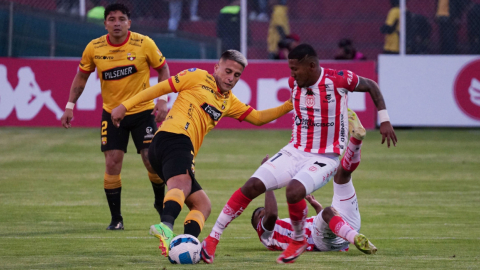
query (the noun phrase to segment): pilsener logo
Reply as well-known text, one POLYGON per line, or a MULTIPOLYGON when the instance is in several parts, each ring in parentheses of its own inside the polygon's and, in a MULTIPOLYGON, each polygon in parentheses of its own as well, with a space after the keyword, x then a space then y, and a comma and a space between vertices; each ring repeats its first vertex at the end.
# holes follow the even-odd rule
POLYGON ((213 106, 206 103, 203 103, 201 106, 202 109, 215 121, 219 121, 220 117, 221 119, 222 114, 218 109, 213 106))
POLYGON ((480 120, 480 73, 478 72, 480 69, 480 60, 475 60, 466 65, 457 75, 456 80, 454 86, 454 96, 458 106, 465 114, 472 118, 476 120, 480 120))
POLYGON ((124 78, 137 72, 137 68, 133 65, 128 65, 130 66, 124 66, 118 67, 108 70, 102 72, 102 76, 103 80, 118 80, 124 78))

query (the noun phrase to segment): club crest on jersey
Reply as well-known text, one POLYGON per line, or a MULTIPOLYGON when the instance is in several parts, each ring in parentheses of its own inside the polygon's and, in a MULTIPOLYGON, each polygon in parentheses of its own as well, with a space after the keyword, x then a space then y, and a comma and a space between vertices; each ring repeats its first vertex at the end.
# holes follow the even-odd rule
POLYGON ((127 59, 131 61, 135 60, 136 58, 136 53, 132 52, 128 53, 127 54, 127 59))
POLYGON ((315 100, 314 96, 307 96, 306 99, 306 106, 309 107, 313 107, 315 104, 315 100))

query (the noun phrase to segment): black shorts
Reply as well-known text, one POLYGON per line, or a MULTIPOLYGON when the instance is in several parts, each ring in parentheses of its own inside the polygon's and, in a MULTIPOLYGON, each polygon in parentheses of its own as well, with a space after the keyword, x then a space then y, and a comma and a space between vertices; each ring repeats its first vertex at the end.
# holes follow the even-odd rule
POLYGON ((152 167, 156 172, 160 178, 167 182, 172 177, 184 174, 188 171, 189 174, 192 180, 192 185, 191 194, 202 189, 202 188, 196 180, 195 177, 194 150, 192 143, 189 137, 185 135, 172 133, 168 132, 160 131, 154 137, 148 151, 149 160, 152 167))
POLYGON ((119 128, 115 127, 111 119, 111 114, 103 110, 102 114, 101 131, 101 151, 104 152, 108 150, 123 150, 126 154, 129 138, 130 131, 138 154, 143 149, 145 149, 149 147, 154 135, 157 130, 157 126, 155 120, 155 116, 151 114, 153 110, 148 110, 135 114, 125 116, 121 122, 119 128))

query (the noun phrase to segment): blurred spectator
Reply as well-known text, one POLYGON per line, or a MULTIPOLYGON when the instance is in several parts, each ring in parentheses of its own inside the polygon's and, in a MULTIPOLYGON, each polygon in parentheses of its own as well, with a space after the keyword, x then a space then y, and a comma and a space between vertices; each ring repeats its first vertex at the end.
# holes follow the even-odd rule
POLYGON ((298 35, 296 34, 290 34, 280 41, 279 40, 278 47, 278 53, 275 57, 274 59, 288 59, 288 54, 296 47, 300 44, 300 39, 298 35))
POLYGON ((469 45, 469 53, 472 54, 480 54, 480 3, 476 3, 478 4, 474 4, 467 14, 467 29, 469 45))
POLYGON ((349 39, 344 39, 346 38, 339 40, 338 47, 338 54, 334 56, 336 60, 366 60, 366 58, 362 53, 357 51, 354 47, 351 40, 349 39))
POLYGON ((399 0, 390 0, 391 8, 388 13, 387 18, 384 25, 382 26, 380 30, 382 34, 385 34, 385 43, 383 53, 386 54, 399 54, 399 37, 400 21, 400 17, 399 0))
POLYGON ((268 48, 268 59, 278 59, 278 46, 279 42, 287 37, 290 33, 290 29, 288 15, 288 8, 286 4, 286 0, 270 0, 270 4, 272 7, 272 11, 268 33, 267 40, 268 48))
MULTIPOLYGON (((183 4, 183 0, 164 0, 168 2, 169 2, 169 7, 170 17, 168 23, 168 29, 170 32, 174 32, 178 29, 178 25, 181 19, 183 4)), ((201 19, 198 15, 197 17, 198 4, 198 0, 190 0, 190 21, 198 21, 201 19)))
POLYGON ((69 13, 73 15, 78 15, 79 13, 79 1, 77 0, 56 0, 56 3, 57 11, 61 13, 69 13))
POLYGON ((430 35, 431 37, 432 28, 426 17, 422 15, 413 13, 407 11, 406 16, 406 30, 407 28, 406 37, 407 42, 406 45, 406 54, 429 54, 430 35))
POLYGON ((240 50, 240 0, 230 0, 228 5, 222 8, 219 15, 217 19, 217 37, 222 40, 222 52, 231 49, 240 50))
POLYGON ((253 7, 253 10, 250 12, 249 17, 250 20, 254 20, 259 21, 266 22, 268 21, 267 8, 267 0, 251 0, 248 2, 248 6, 253 7))
POLYGON ((458 52, 457 44, 458 40, 458 34, 459 22, 462 16, 463 12, 471 0, 438 0, 437 13, 436 15, 439 28, 440 40, 440 54, 457 54, 458 52))

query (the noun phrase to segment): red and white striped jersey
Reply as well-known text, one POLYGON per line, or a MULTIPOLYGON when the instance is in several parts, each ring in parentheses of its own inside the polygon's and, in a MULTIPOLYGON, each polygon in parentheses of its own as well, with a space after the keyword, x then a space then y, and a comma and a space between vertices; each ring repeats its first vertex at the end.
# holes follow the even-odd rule
POLYGON ((294 121, 291 141, 290 142, 295 148, 307 152, 324 154, 325 153, 334 153, 341 155, 345 149, 348 138, 348 126, 347 95, 348 91, 353 91, 357 86, 359 82, 359 77, 351 71, 345 70, 338 70, 322 68, 321 74, 317 82, 313 85, 307 88, 299 88, 293 77, 290 77, 289 84, 292 91, 294 110, 294 121))
MULTIPOLYGON (((267 249, 275 251, 278 250, 285 250, 289 243, 294 232, 291 223, 290 218, 281 219, 277 219, 273 231, 266 231, 263 227, 263 218, 257 225, 256 229, 261 242, 267 249)), ((307 218, 305 224, 305 236, 308 242, 307 251, 312 251, 316 250, 314 242, 312 236, 312 232, 314 229, 316 216, 312 216, 314 217, 307 218)))

